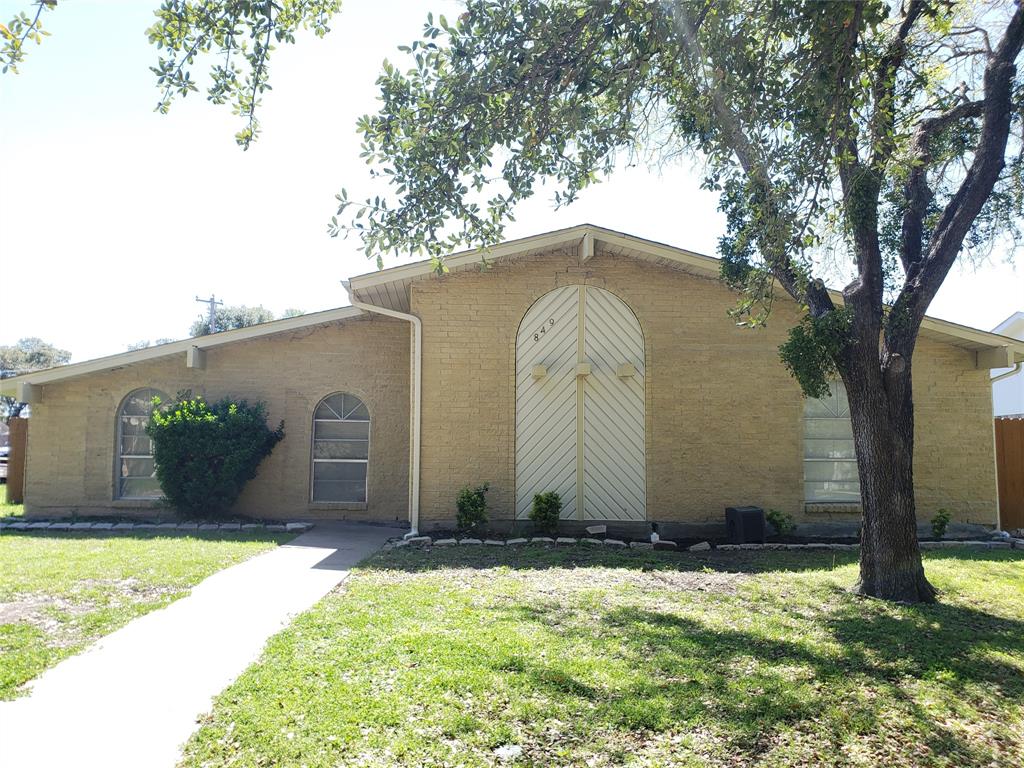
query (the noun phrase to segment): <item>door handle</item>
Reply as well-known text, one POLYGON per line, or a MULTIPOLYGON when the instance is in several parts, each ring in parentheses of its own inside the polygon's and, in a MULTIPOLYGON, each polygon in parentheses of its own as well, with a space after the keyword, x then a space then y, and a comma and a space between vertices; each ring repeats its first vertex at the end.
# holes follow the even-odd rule
POLYGON ((636 375, 636 367, 631 363, 622 363, 617 369, 616 374, 620 379, 632 378, 636 375))

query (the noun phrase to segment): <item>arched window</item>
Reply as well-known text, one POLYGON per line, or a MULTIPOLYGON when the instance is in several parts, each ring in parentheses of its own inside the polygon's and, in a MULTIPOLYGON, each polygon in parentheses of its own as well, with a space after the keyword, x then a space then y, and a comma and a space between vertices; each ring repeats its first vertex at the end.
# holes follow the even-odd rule
POLYGON ((313 502, 359 503, 366 501, 369 446, 370 418, 367 408, 359 398, 349 393, 335 393, 323 399, 314 412, 312 451, 312 484, 311 497, 313 502))
POLYGON ((842 381, 830 382, 831 394, 821 399, 806 399, 804 411, 804 435, 805 501, 809 503, 859 503, 861 498, 847 394, 842 381))
POLYGON ((159 498, 162 494, 155 472, 152 443, 145 431, 153 406, 153 398, 158 396, 163 403, 168 403, 168 397, 161 391, 149 387, 133 391, 122 401, 117 418, 117 451, 115 477, 115 498, 137 499, 159 498))

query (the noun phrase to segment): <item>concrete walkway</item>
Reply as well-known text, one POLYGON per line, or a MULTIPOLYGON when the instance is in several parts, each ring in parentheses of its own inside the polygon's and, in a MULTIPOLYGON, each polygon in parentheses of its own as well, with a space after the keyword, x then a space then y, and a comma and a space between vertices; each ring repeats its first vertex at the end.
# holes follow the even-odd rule
POLYGON ((52 766, 172 768, 180 758, 180 747, 197 727, 196 718, 211 708, 211 700, 259 656, 267 640, 347 577, 350 568, 400 532, 391 528, 324 523, 281 547, 214 574, 169 607, 140 617, 79 655, 66 660, 36 679, 30 697, 0 703, 0 766, 43 768, 52 766))

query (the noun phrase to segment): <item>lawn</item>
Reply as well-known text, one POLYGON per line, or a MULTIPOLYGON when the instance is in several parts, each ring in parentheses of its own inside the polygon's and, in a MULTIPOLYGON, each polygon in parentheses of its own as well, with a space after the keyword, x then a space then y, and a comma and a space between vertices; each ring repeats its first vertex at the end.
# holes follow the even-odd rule
POLYGON ((23 505, 10 503, 7 500, 7 484, 3 482, 0 486, 0 517, 19 516, 23 514, 23 505))
POLYGON ((928 575, 942 591, 941 605, 900 606, 855 597, 846 591, 857 572, 853 553, 742 552, 693 554, 566 549, 488 549, 480 548, 387 551, 365 562, 346 583, 270 641, 262 658, 222 694, 186 747, 183 766, 554 766, 1014 766, 1024 765, 1024 556, 1017 551, 939 552, 927 556, 928 575))
POLYGON ((0 537, 0 699, 12 699, 21 693, 21 686, 47 668, 142 614, 165 606, 188 593, 191 588, 212 573, 270 548, 291 537, 283 535, 214 532, 173 535, 137 532, 130 534, 4 532, 0 537))

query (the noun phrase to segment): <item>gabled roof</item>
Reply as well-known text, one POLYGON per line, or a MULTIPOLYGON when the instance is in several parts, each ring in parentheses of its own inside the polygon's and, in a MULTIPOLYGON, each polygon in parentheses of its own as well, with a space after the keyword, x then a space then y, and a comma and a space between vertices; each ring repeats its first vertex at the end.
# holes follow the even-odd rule
MULTIPOLYGON (((571 250, 583 262, 597 254, 635 258, 709 277, 718 277, 720 259, 589 224, 577 226, 504 242, 490 248, 467 250, 453 254, 444 260, 449 273, 478 268, 482 262, 495 263, 524 259, 560 250, 571 250)), ((39 385, 117 368, 157 358, 209 348, 352 318, 363 314, 361 309, 347 306, 210 335, 182 340, 143 349, 29 373, 0 381, 0 394, 15 396, 19 385, 39 385)), ((1007 367, 1024 360, 1024 342, 1015 339, 926 316, 920 335, 979 353, 978 367, 1007 367)), ((430 259, 357 276, 351 279, 350 288, 356 299, 376 306, 409 313, 411 283, 434 277, 434 268, 430 259)), ((841 294, 832 291, 833 298, 841 302, 841 294)))
MULTIPOLYGON (((597 254, 633 257, 714 277, 719 275, 719 259, 589 224, 584 224, 564 229, 504 242, 486 249, 475 249, 458 252, 445 258, 444 263, 449 273, 478 268, 482 262, 494 264, 524 259, 562 249, 577 249, 582 262, 597 254)), ((360 275, 350 279, 351 288, 358 298, 376 305, 408 313, 410 306, 410 286, 415 281, 431 277, 435 271, 430 259, 360 275)))
POLYGON ((173 355, 189 354, 192 349, 204 350, 227 344, 269 336, 303 328, 332 323, 362 315, 362 310, 349 306, 306 314, 232 330, 157 345, 146 348, 28 373, 6 379, 0 380, 0 395, 15 396, 19 384, 39 385, 98 372, 113 370, 124 366, 173 355))
MULTIPOLYGON (((500 263, 524 259, 554 251, 573 249, 583 263, 596 254, 632 257, 698 274, 718 278, 721 261, 714 257, 589 224, 581 225, 505 242, 490 248, 463 251, 445 258, 445 264, 449 273, 478 268, 482 262, 500 263)), ((351 279, 349 286, 358 300, 403 312, 409 312, 411 284, 419 280, 428 279, 435 274, 430 259, 361 275, 351 279)), ((1024 360, 1024 344, 1015 339, 927 316, 922 324, 921 335, 973 351, 984 352, 1005 349, 1006 355, 1016 360, 1024 360)), ((829 291, 835 301, 842 303, 842 295, 836 291, 829 291)))

